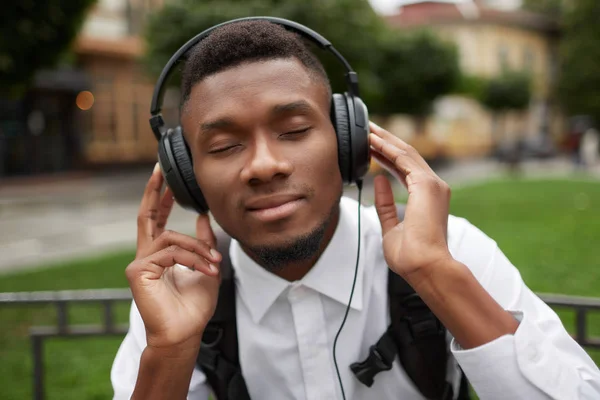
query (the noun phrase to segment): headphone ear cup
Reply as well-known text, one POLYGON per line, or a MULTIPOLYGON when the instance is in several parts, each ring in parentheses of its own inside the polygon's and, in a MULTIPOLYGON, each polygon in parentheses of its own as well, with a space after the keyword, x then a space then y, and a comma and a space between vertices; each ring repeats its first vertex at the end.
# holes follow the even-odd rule
POLYGON ((176 200, 183 208, 203 214, 208 212, 208 207, 201 190, 197 183, 194 173, 192 159, 189 150, 182 133, 181 126, 171 130, 164 135, 159 143, 159 161, 166 181, 173 193, 176 200))
POLYGON ((346 184, 351 183, 352 177, 351 173, 352 169, 351 161, 352 159, 352 152, 349 115, 347 102, 345 96, 336 93, 332 95, 331 119, 337 135, 338 151, 338 161, 343 181, 346 184))
POLYGON ((351 181, 356 182, 362 179, 368 172, 371 160, 371 154, 369 140, 369 118, 368 109, 360 97, 352 96, 347 95, 348 108, 353 111, 349 114, 351 142, 351 181))

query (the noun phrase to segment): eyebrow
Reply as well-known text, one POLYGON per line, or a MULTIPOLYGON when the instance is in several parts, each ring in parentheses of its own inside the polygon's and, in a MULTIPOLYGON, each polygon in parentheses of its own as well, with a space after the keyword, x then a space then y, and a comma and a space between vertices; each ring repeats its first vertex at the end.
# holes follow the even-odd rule
POLYGON ((313 108, 309 103, 304 100, 301 100, 293 102, 284 104, 280 104, 273 107, 270 114, 276 115, 290 113, 309 113, 313 112, 313 108))
POLYGON ((200 126, 200 133, 205 134, 211 131, 229 128, 235 126, 235 122, 231 118, 226 117, 220 118, 216 120, 203 123, 200 126))

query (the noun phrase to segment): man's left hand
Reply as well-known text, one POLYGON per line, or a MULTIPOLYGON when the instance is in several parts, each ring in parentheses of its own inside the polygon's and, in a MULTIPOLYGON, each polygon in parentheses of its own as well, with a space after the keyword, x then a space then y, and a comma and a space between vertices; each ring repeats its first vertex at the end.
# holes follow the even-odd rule
POLYGON ((375 181, 375 204, 382 228, 384 254, 389 267, 414 287, 422 280, 427 278, 436 266, 446 264, 453 261, 447 242, 447 228, 449 211, 450 189, 447 183, 440 179, 413 147, 392 134, 371 122, 369 140, 373 156, 380 164, 400 181, 409 190, 404 220, 399 221, 394 197, 390 183, 385 176, 376 176, 375 181))

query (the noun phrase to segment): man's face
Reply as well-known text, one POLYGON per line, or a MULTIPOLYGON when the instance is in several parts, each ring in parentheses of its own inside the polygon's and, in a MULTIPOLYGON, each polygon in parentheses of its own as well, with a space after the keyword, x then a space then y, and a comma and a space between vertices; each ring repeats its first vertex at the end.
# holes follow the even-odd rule
POLYGON ((193 158, 195 175, 213 215, 222 228, 248 248, 276 248, 290 245, 318 230, 323 230, 336 212, 342 190, 342 181, 338 163, 336 135, 329 116, 330 100, 324 85, 314 78, 298 60, 291 58, 247 63, 209 76, 194 86, 182 117, 182 124, 193 158))

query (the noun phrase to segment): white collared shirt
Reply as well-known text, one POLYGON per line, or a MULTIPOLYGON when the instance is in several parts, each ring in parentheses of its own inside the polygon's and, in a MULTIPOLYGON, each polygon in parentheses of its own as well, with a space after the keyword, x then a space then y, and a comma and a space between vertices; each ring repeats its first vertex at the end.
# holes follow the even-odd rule
MULTIPOLYGON (((314 267, 301 280, 291 283, 268 272, 249 258, 236 241, 231 241, 230 254, 236 277, 236 305, 241 368, 252 399, 269 400, 325 400, 342 399, 332 355, 333 342, 345 312, 354 276, 357 245, 357 201, 342 197, 340 220, 332 240, 314 267)), ((586 352, 569 336, 555 313, 524 285, 519 273, 498 248, 495 242, 464 219, 450 216, 448 226, 449 248, 454 258, 468 266, 480 283, 503 308, 511 312, 521 323, 514 335, 506 335, 477 348, 463 350, 451 339, 452 362, 458 362, 482 400, 543 399, 575 400, 580 399, 600 399, 600 372, 586 352)), ((361 207, 361 248, 356 287, 347 321, 337 343, 337 359, 347 400, 374 399, 380 400, 423 399, 396 359, 392 369, 378 374, 372 387, 366 387, 355 378, 348 366, 354 362, 364 360, 370 346, 377 342, 389 325, 387 282, 388 269, 383 256, 380 224, 374 207, 361 207)), ((129 399, 135 385, 140 357, 146 343, 143 321, 133 303, 130 318, 130 328, 116 356, 111 373, 116 400, 129 399)), ((191 400, 208 400, 209 391, 203 372, 195 368, 187 397, 191 400)))

